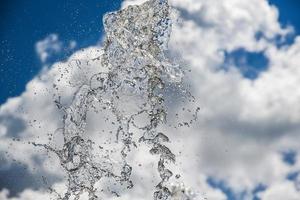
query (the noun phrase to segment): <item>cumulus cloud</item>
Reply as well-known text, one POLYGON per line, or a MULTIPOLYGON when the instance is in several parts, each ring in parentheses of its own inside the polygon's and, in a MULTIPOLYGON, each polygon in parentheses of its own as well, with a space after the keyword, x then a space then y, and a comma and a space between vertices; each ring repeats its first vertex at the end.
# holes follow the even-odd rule
POLYGON ((300 191, 295 188, 292 182, 284 181, 281 182, 276 184, 274 184, 266 191, 261 195, 261 198, 264 200, 280 200, 282 199, 295 200, 299 199, 300 193, 300 191))
POLYGON ((42 199, 48 199, 49 197, 49 195, 43 191, 34 191, 29 189, 24 191, 17 197, 9 198, 9 191, 5 189, 1 191, 0 192, 0 199, 3 200, 25 200, 42 199))
POLYGON ((54 33, 52 33, 42 40, 37 42, 35 46, 36 52, 39 58, 42 63, 45 63, 50 60, 49 59, 62 53, 62 52, 65 53, 72 50, 76 47, 77 44, 76 41, 70 41, 70 42, 66 44, 60 40, 58 35, 54 33))
POLYGON ((14 98, 8 99, 6 103, 1 105, 0 112, 1 135, 0 136, 0 154, 3 161, 0 165, 3 172, 7 174, 11 174, 11 176, 6 176, 7 180, 0 182, 0 188, 13 187, 8 189, 14 190, 13 184, 7 184, 10 182, 14 183, 18 179, 17 174, 26 177, 18 190, 25 190, 27 180, 27 187, 33 186, 48 187, 42 183, 42 176, 45 176, 50 184, 62 179, 63 172, 58 160, 54 155, 50 155, 38 148, 33 148, 31 142, 44 143, 48 143, 50 138, 56 138, 53 143, 57 144, 61 143, 61 139, 55 131, 62 126, 62 114, 57 108, 53 101, 61 96, 61 102, 66 104, 69 102, 77 88, 78 84, 83 84, 88 78, 89 74, 98 72, 97 69, 91 69, 98 67, 100 63, 97 59, 101 50, 97 47, 91 47, 81 51, 77 52, 70 57, 67 62, 60 62, 53 65, 50 69, 46 68, 36 77, 27 84, 26 89, 21 96, 14 98), (15 173, 12 166, 18 164, 25 168, 23 173, 15 173), (79 68, 77 62, 82 62, 82 68, 79 68), (34 180, 39 182, 33 185, 34 180), (88 61, 92 65, 87 65, 88 61))
MULTIPOLYGON (((172 141, 169 145, 177 154, 177 163, 173 169, 182 175, 181 181, 198 192, 198 199, 222 200, 227 198, 221 186, 214 186, 206 180, 212 178, 220 181, 236 195, 244 194, 243 199, 252 199, 254 195, 253 190, 260 184, 266 185, 266 189, 259 192, 258 196, 264 200, 282 199, 293 200, 300 196, 299 191, 294 180, 287 180, 288 174, 300 170, 299 154, 300 150, 299 142, 300 114, 300 93, 297 87, 300 83, 300 71, 298 66, 300 62, 300 37, 295 37, 295 43, 278 46, 276 38, 281 37, 283 41, 285 36, 293 32, 293 27, 284 27, 278 22, 279 11, 266 0, 253 0, 249 1, 231 0, 214 1, 196 0, 170 0, 180 17, 174 28, 170 42, 171 53, 180 56, 186 73, 186 82, 191 85, 191 90, 201 108, 197 123, 191 128, 181 128, 168 133, 172 141), (226 52, 232 52, 242 48, 247 52, 262 52, 269 61, 266 71, 260 73, 256 79, 248 80, 234 64, 226 71, 222 67, 226 59, 226 52), (282 151, 293 150, 296 154, 295 163, 291 166, 282 159, 282 151), (264 37, 256 37, 258 33, 264 37)), ((12 158, 23 163, 34 173, 34 169, 38 168, 50 174, 63 175, 55 155, 44 160, 46 153, 35 149, 25 142, 33 140, 47 144, 49 136, 61 125, 62 115, 55 106, 52 98, 60 96, 63 103, 68 104, 77 87, 89 79, 92 74, 99 70, 101 64, 97 58, 101 53, 100 47, 91 47, 74 53, 67 61, 54 64, 50 69, 46 69, 37 77, 28 83, 25 92, 19 97, 10 99, 0 107, 0 150, 9 163, 12 158), (19 145, 10 145, 12 138, 20 138, 21 142, 13 141, 19 145), (36 162, 36 157, 41 158, 40 162, 36 162)), ((156 173, 153 164, 156 158, 148 155, 147 149, 132 152, 131 158, 133 163, 143 163, 143 168, 135 167, 134 181, 138 183, 132 191, 126 191, 122 199, 145 199, 145 194, 151 197, 153 177, 156 173)), ((63 46, 56 35, 52 35, 44 41, 37 43, 37 51, 43 63, 47 60, 50 52, 60 52, 63 46)), ((100 142, 101 136, 95 137, 101 117, 91 113, 88 126, 90 136, 100 142)), ((33 199, 44 192, 25 189, 16 199, 33 199)), ((145 1, 126 0, 122 6, 141 3, 145 1)), ((1 190, 2 199, 8 199, 8 190, 1 190)), ((170 112, 178 112, 175 105, 170 112)), ((114 198, 108 195, 107 199, 114 198)))
MULTIPOLYGON (((202 108, 199 119, 200 123, 194 132, 181 137, 189 144, 183 149, 190 155, 196 155, 191 160, 198 160, 195 165, 185 166, 193 169, 187 170, 194 176, 202 173, 222 180, 237 193, 246 191, 250 193, 258 184, 263 183, 270 187, 274 184, 282 182, 291 168, 283 162, 280 153, 283 149, 294 149, 299 152, 299 146, 295 142, 300 137, 296 134, 299 127, 299 98, 296 87, 299 83, 298 61, 298 52, 299 44, 297 36, 294 44, 278 47, 275 37, 283 37, 294 32, 292 27, 282 27, 278 21, 279 11, 266 0, 244 1, 227 0, 223 1, 198 1, 190 0, 186 1, 172 0, 172 5, 178 10, 180 17, 179 21, 172 34, 170 47, 178 53, 192 70, 192 74, 188 76, 196 96, 202 108), (242 48, 249 52, 263 52, 269 61, 267 71, 261 73, 257 79, 250 80, 243 76, 237 66, 233 66, 226 72, 222 67, 226 58, 224 52, 231 52, 242 48), (264 37, 258 38, 257 33, 261 33, 264 37), (187 137, 191 137, 190 141, 187 137)), ((133 1, 126 1, 126 6, 133 1)))

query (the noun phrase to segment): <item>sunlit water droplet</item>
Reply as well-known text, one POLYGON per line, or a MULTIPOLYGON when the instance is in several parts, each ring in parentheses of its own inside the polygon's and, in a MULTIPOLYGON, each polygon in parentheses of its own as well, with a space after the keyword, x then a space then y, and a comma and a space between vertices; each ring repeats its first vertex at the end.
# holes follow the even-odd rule
MULTIPOLYGON (((169 179, 174 175, 166 166, 176 161, 175 155, 166 145, 170 141, 169 137, 157 129, 160 125, 166 123, 167 111, 164 103, 165 99, 163 94, 166 87, 166 81, 180 83, 183 77, 183 73, 178 66, 171 63, 166 57, 164 53, 167 49, 171 28, 170 8, 166 0, 150 0, 139 6, 132 6, 116 12, 106 14, 103 20, 106 33, 103 51, 97 59, 105 70, 92 76, 89 80, 80 80, 80 73, 74 85, 79 87, 69 107, 62 105, 59 98, 55 100, 56 105, 64 114, 63 119, 64 125, 61 130, 64 141, 62 149, 57 149, 47 145, 35 144, 55 153, 60 158, 60 163, 68 177, 67 192, 58 198, 64 200, 80 198, 82 194, 87 193, 90 200, 101 199, 96 193, 95 184, 105 177, 116 182, 128 189, 134 187, 131 180, 132 168, 126 159, 133 148, 137 147, 136 142, 144 143, 150 146, 150 153, 158 157, 157 169, 161 181, 153 186, 155 190, 153 196, 154 200, 160 200, 179 199, 183 200, 192 199, 187 192, 183 194, 177 191, 176 186, 170 186, 169 179), (116 141, 123 144, 119 152, 121 160, 117 165, 111 157, 110 151, 105 149, 101 144, 97 144, 102 152, 108 152, 100 157, 94 150, 94 143, 85 138, 88 111, 92 108, 96 110, 95 101, 106 112, 110 112, 115 120, 111 124, 116 127, 115 131, 108 131, 116 134, 116 141), (142 134, 137 142, 133 139, 136 133, 132 130, 139 130, 142 134)), ((77 66, 81 65, 80 61, 74 61, 77 66)), ((115 190, 110 193, 120 196, 115 190)), ((103 134, 108 134, 104 130, 103 134)))

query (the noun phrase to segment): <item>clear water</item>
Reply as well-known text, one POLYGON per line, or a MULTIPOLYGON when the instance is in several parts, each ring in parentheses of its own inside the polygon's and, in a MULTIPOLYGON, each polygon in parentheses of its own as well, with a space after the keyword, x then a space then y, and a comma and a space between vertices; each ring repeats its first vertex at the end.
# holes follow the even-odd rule
MULTIPOLYGON (((102 190, 96 187, 96 183, 104 178, 108 179, 126 189, 130 190, 134 185, 131 179, 132 167, 128 161, 128 156, 133 149, 138 147, 137 143, 147 145, 149 153, 158 157, 157 170, 160 180, 154 187, 153 200, 182 199, 192 199, 192 193, 184 189, 183 185, 170 184, 170 178, 174 175, 168 166, 176 161, 176 157, 168 147, 169 137, 158 128, 166 122, 168 111, 165 104, 165 89, 167 84, 174 83, 179 86, 183 77, 183 73, 178 65, 171 63, 165 54, 168 46, 168 41, 171 33, 172 21, 170 16, 171 10, 167 0, 150 0, 139 6, 132 6, 116 12, 106 14, 103 20, 106 34, 103 50, 98 58, 101 64, 102 72, 94 74, 88 81, 80 85, 70 105, 63 105, 60 101, 60 97, 54 101, 63 114, 63 127, 59 129, 63 137, 63 148, 52 147, 51 145, 35 144, 35 146, 41 146, 54 153, 58 156, 67 178, 67 190, 65 194, 57 194, 59 200, 80 199, 82 194, 87 193, 89 200, 102 199, 97 191, 102 190), (97 144, 85 137, 89 110, 96 110, 96 112, 107 113, 108 117, 102 120, 113 119, 111 123, 112 131, 103 130, 102 134, 115 134, 115 141, 110 141, 109 145, 114 142, 122 146, 117 150, 120 157, 119 161, 114 161, 111 157, 111 151, 105 151, 105 144, 97 144)), ((178 126, 188 125, 197 119, 198 107, 191 122, 178 123, 178 126)), ((112 191, 116 196, 120 196, 117 191, 112 191)), ((79 60, 76 65, 81 65, 79 60)), ((177 179, 181 175, 176 175, 177 179)))

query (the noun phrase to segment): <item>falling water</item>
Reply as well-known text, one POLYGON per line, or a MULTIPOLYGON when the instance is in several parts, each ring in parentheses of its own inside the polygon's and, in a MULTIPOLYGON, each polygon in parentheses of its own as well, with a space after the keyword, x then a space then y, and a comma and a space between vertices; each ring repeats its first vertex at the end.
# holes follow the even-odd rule
MULTIPOLYGON (((67 190, 64 195, 58 195, 58 199, 64 200, 73 199, 79 199, 82 194, 87 192, 90 200, 102 199, 96 195, 96 183, 105 177, 129 189, 135 186, 131 180, 132 167, 128 162, 128 156, 133 148, 137 148, 137 143, 143 143, 150 147, 149 153, 158 157, 157 168, 160 180, 155 186, 153 196, 154 200, 183 199, 190 199, 188 192, 183 193, 183 188, 170 185, 169 180, 173 175, 172 171, 168 169, 168 165, 174 163, 176 159, 174 154, 165 144, 170 141, 166 134, 158 130, 159 126, 166 123, 167 111, 165 104, 165 87, 168 82, 175 82, 180 83, 183 73, 177 65, 171 63, 165 54, 171 31, 170 9, 167 0, 150 0, 141 5, 129 7, 119 11, 106 14, 103 21, 106 33, 103 51, 100 57, 102 72, 94 74, 87 83, 81 85, 75 94, 70 105, 66 106, 62 104, 59 98, 55 100, 56 105, 63 113, 63 126, 61 130, 64 142, 61 149, 42 144, 33 144, 37 146, 41 146, 57 155, 68 179, 67 190), (121 159, 121 167, 116 167, 109 154, 100 157, 95 153, 95 142, 85 138, 88 111, 94 108, 95 103, 99 106, 98 112, 110 112, 115 119, 113 123, 116 127, 115 136, 116 142, 123 145, 119 151, 121 159), (136 136, 140 139, 135 140, 136 136)), ((104 132, 101 134, 112 134, 104 132)), ((196 120, 198 110, 195 115, 196 120)))

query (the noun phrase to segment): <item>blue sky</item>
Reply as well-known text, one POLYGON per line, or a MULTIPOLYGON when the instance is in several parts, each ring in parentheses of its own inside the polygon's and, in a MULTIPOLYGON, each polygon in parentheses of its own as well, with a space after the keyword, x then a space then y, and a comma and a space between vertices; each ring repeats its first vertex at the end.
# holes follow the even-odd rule
MULTIPOLYGON (((69 1, 53 0, 49 1, 29 0, 12 0, 10 1, 1 1, 0 12, 0 42, 1 46, 0 59, 0 69, 1 77, 0 81, 1 87, 0 100, 0 104, 4 103, 8 97, 18 96, 24 90, 25 84, 33 78, 41 69, 41 64, 35 52, 35 43, 43 39, 53 32, 59 35, 60 40, 65 41, 75 40, 77 43, 77 49, 95 44, 99 40, 103 30, 102 21, 103 14, 109 11, 118 10, 122 0, 91 0, 83 1, 79 0, 69 1)), ((69 55, 61 55, 61 59, 69 55)))
MULTIPOLYGON (((67 1, 55 0, 49 1, 29 0, 31 1, 19 0, 11 0, 13 1, 2 2, 0 8, 0 42, 1 46, 0 59, 1 84, 0 103, 4 103, 8 97, 18 96, 24 89, 27 82, 33 78, 41 69, 41 64, 35 52, 34 46, 36 42, 43 39, 52 33, 57 33, 60 40, 65 41, 75 40, 78 44, 76 49, 88 46, 97 42, 102 34, 103 28, 102 21, 102 17, 105 12, 116 10, 120 7, 122 0, 97 0, 79 1, 81 0, 67 1)), ((294 25, 297 34, 300 32, 300 2, 296 0, 270 0, 270 3, 276 5, 280 11, 280 22, 284 25, 294 25)), ((252 79, 257 77, 259 71, 267 68, 263 55, 251 54, 246 54, 242 50, 231 54, 235 60, 240 56, 245 56, 246 60, 250 64, 246 70, 244 66, 241 66, 244 75, 252 79)), ((55 59, 62 59, 68 56, 71 52, 66 53, 55 59)), ((242 64, 237 61, 237 65, 242 64)))
POLYGON ((280 13, 279 18, 280 22, 284 25, 290 25, 294 26, 296 32, 299 36, 300 30, 300 20, 299 22, 300 16, 300 11, 299 13, 300 7, 300 2, 297 0, 269 0, 270 3, 274 5, 278 8, 280 13))
MULTIPOLYGON (((259 73, 267 70, 269 62, 263 52, 248 52, 243 49, 239 49, 232 52, 225 52, 225 70, 231 64, 237 66, 241 72, 244 76, 244 77, 248 78, 252 80, 256 79, 259 75, 259 73)), ((270 3, 278 8, 280 13, 279 18, 280 23, 283 27, 292 26, 294 27, 294 34, 290 34, 283 43, 278 41, 278 45, 291 44, 296 36, 294 35, 299 35, 300 31, 300 1, 294 0, 289 0, 285 1, 281 0, 269 0, 270 3)), ((258 37, 260 37, 258 32, 258 37)))

